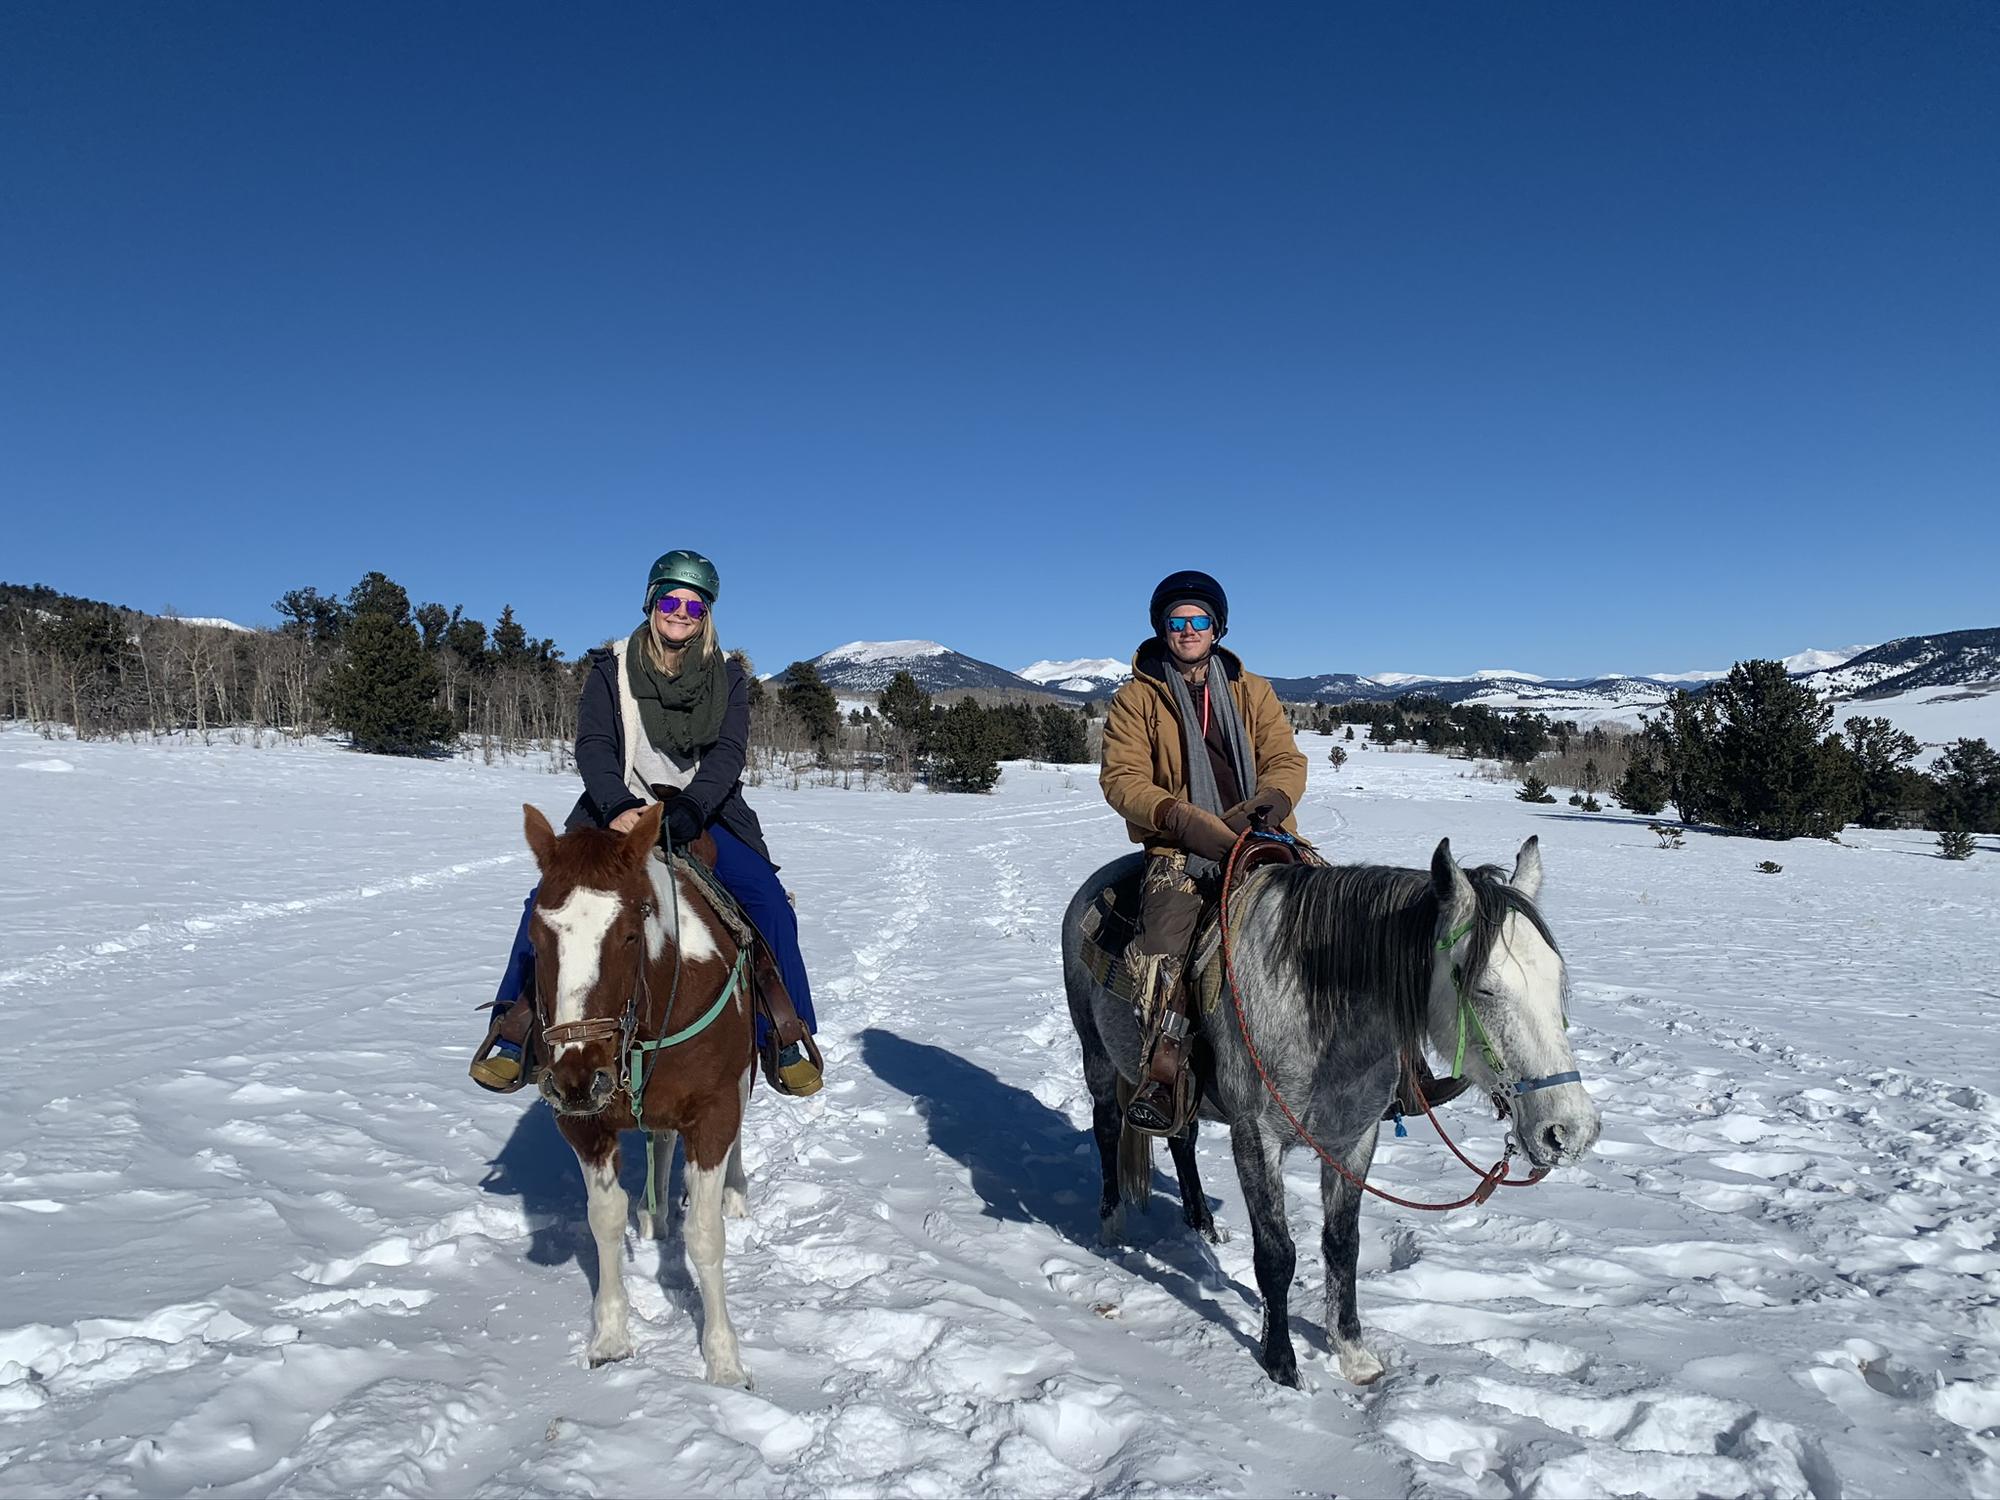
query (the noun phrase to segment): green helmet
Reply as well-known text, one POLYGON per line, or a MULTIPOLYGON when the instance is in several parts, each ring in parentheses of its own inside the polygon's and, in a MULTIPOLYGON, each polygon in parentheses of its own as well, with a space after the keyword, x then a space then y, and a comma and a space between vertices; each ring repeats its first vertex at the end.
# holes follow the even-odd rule
POLYGON ((664 554, 653 563, 648 578, 644 609, 649 613, 659 597, 677 587, 689 588, 700 594, 706 603, 713 605, 719 592, 719 577, 713 562, 695 551, 685 549, 675 549, 664 554))

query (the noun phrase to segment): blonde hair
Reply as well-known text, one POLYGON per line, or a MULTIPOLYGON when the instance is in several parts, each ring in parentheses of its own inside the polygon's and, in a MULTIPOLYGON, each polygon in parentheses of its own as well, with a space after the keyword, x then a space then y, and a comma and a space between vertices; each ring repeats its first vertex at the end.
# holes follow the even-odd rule
MULTIPOLYGON (((689 646, 697 648, 702 661, 711 661, 721 653, 712 605, 704 610, 697 633, 682 648, 682 661, 686 660, 685 652, 689 646)), ((677 675, 677 671, 669 661, 657 631, 653 626, 649 611, 645 642, 648 658, 654 669, 665 675, 677 675)))

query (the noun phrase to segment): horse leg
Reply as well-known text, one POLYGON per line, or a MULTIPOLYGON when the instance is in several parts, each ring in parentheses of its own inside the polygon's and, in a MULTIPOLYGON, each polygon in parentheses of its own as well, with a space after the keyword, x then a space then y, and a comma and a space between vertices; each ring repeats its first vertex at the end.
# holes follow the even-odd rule
MULTIPOLYGON (((749 1217, 750 1211, 747 1196, 747 1178, 742 1161, 742 1130, 739 1124, 737 1135, 732 1141, 726 1161, 721 1207, 722 1216, 727 1219, 744 1219, 749 1217)), ((746 1068, 739 1086, 739 1113, 747 1116, 747 1106, 754 1080, 752 1071, 746 1068)))
POLYGON ((1180 1187, 1184 1222, 1212 1245, 1227 1242, 1227 1233, 1216 1225, 1200 1181, 1195 1149, 1199 1117, 1191 1117, 1182 1131, 1168 1138, 1168 1144, 1180 1187))
POLYGON ((1138 1191, 1121 1194, 1121 1177, 1128 1175, 1120 1150, 1125 1133, 1123 1103, 1131 1088, 1123 1081, 1098 1034, 1087 998, 1071 996, 1070 1008, 1082 1051, 1085 1082, 1093 1100, 1092 1131, 1100 1159, 1101 1187, 1099 1210, 1101 1243, 1116 1246, 1124 1240, 1124 1201, 1133 1198, 1143 1208, 1149 1194, 1150 1148, 1145 1137, 1138 1138, 1148 1158, 1136 1174, 1138 1191))
MULTIPOLYGON (((1371 1385, 1383 1374, 1384 1367, 1378 1356, 1363 1345, 1358 1317, 1356 1282, 1362 1190, 1329 1164, 1321 1164, 1321 1193, 1324 1216, 1322 1242, 1326 1268, 1326 1328, 1342 1375, 1355 1385, 1371 1385)), ((1344 1164, 1357 1180, 1366 1181, 1379 1134, 1372 1124, 1344 1154, 1344 1164)))
POLYGON ((627 1358, 634 1352, 629 1329, 629 1307, 623 1279, 624 1235, 627 1221, 628 1197, 619 1182, 620 1157, 617 1131, 600 1126, 569 1140, 578 1157, 587 1190, 587 1217, 597 1249, 599 1268, 597 1292, 593 1307, 593 1333, 586 1350, 592 1368, 627 1358))
POLYGON ((1264 1305, 1260 1361, 1273 1382, 1298 1389, 1300 1382, 1296 1357, 1289 1330, 1289 1293, 1297 1259, 1286 1216, 1279 1145, 1253 1117, 1231 1125, 1231 1144, 1252 1232, 1254 1270, 1264 1305))
POLYGON ((666 1206, 671 1175, 671 1166, 678 1134, 670 1129, 651 1130, 649 1164, 654 1174, 649 1184, 649 1202, 658 1205, 657 1211, 642 1208, 637 1216, 639 1236, 643 1239, 662 1240, 668 1238, 666 1206))
POLYGON ((723 1269, 725 1242, 723 1215, 727 1155, 735 1148, 733 1143, 703 1167, 692 1149, 688 1155, 689 1213, 684 1235, 702 1300, 704 1325, 701 1340, 708 1380, 714 1384, 749 1388, 752 1383, 742 1364, 737 1340, 726 1305, 723 1269))

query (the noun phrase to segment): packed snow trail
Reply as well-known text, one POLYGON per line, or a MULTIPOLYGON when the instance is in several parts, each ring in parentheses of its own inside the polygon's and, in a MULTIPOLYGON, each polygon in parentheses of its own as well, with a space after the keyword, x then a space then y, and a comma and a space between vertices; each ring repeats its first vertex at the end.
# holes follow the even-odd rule
MULTIPOLYGON (((1074 884, 1124 845, 1089 770, 1011 766, 991 798, 760 788, 753 792, 798 898, 831 1075, 811 1101, 754 1095, 746 1142, 753 1217, 729 1226, 728 1285, 754 1392, 704 1385, 681 1246, 628 1240, 637 1357, 597 1372, 581 1367, 594 1262, 575 1163, 542 1105, 474 1090, 462 1069, 532 870, 518 831, 521 800, 565 812, 571 781, 519 768, 397 762, 306 748, 54 744, 0 732, 9 857, 0 868, 0 999, 13 1041, 0 1082, 0 1494, 1075 1493, 1094 1492, 1843 1495, 2000 1491, 2000 1116, 1994 854, 1957 866, 1927 858, 1920 834, 1782 846, 1783 876, 1754 873, 1767 847, 1705 837, 1663 852, 1638 820, 1528 807, 1455 761, 1370 751, 1334 773, 1318 740, 1303 824, 1337 858, 1420 864, 1443 833, 1462 857, 1502 860, 1539 831, 1550 867, 1545 902, 1576 976, 1576 1050, 1607 1127, 1594 1160, 1473 1214, 1363 1213, 1361 1319, 1390 1374, 1362 1393, 1327 1366, 1315 1170, 1304 1152, 1289 1158, 1306 1392, 1275 1389, 1254 1363, 1259 1306, 1227 1143, 1210 1129, 1201 1167, 1231 1241, 1212 1248, 1181 1229, 1166 1175, 1130 1249, 1099 1247, 1087 1102, 1060 992, 1056 923, 1074 884)), ((1377 1177, 1401 1191, 1461 1190, 1458 1170, 1422 1130, 1384 1142, 1377 1177)), ((1447 1114, 1475 1151, 1498 1147, 1497 1126, 1470 1100, 1447 1114)))

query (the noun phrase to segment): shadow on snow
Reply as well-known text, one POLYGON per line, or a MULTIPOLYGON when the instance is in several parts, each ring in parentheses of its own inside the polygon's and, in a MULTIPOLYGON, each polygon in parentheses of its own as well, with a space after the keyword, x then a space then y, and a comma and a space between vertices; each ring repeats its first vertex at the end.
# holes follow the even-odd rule
POLYGON ((1155 1165, 1153 1222, 1161 1227, 1132 1250, 1101 1243, 1096 1204, 1100 1184, 1096 1150, 1089 1133, 1032 1095, 946 1049, 910 1040, 878 1027, 859 1033, 864 1063, 885 1083, 909 1096, 928 1130, 931 1144, 965 1166, 987 1217, 1010 1222, 1043 1224, 1080 1249, 1148 1278, 1255 1353, 1259 1344, 1216 1299, 1230 1291, 1252 1308, 1261 1306, 1255 1293, 1229 1280, 1209 1245, 1180 1222, 1176 1184, 1155 1165), (1160 1192, 1175 1195, 1168 1204, 1157 1202, 1160 1192))

